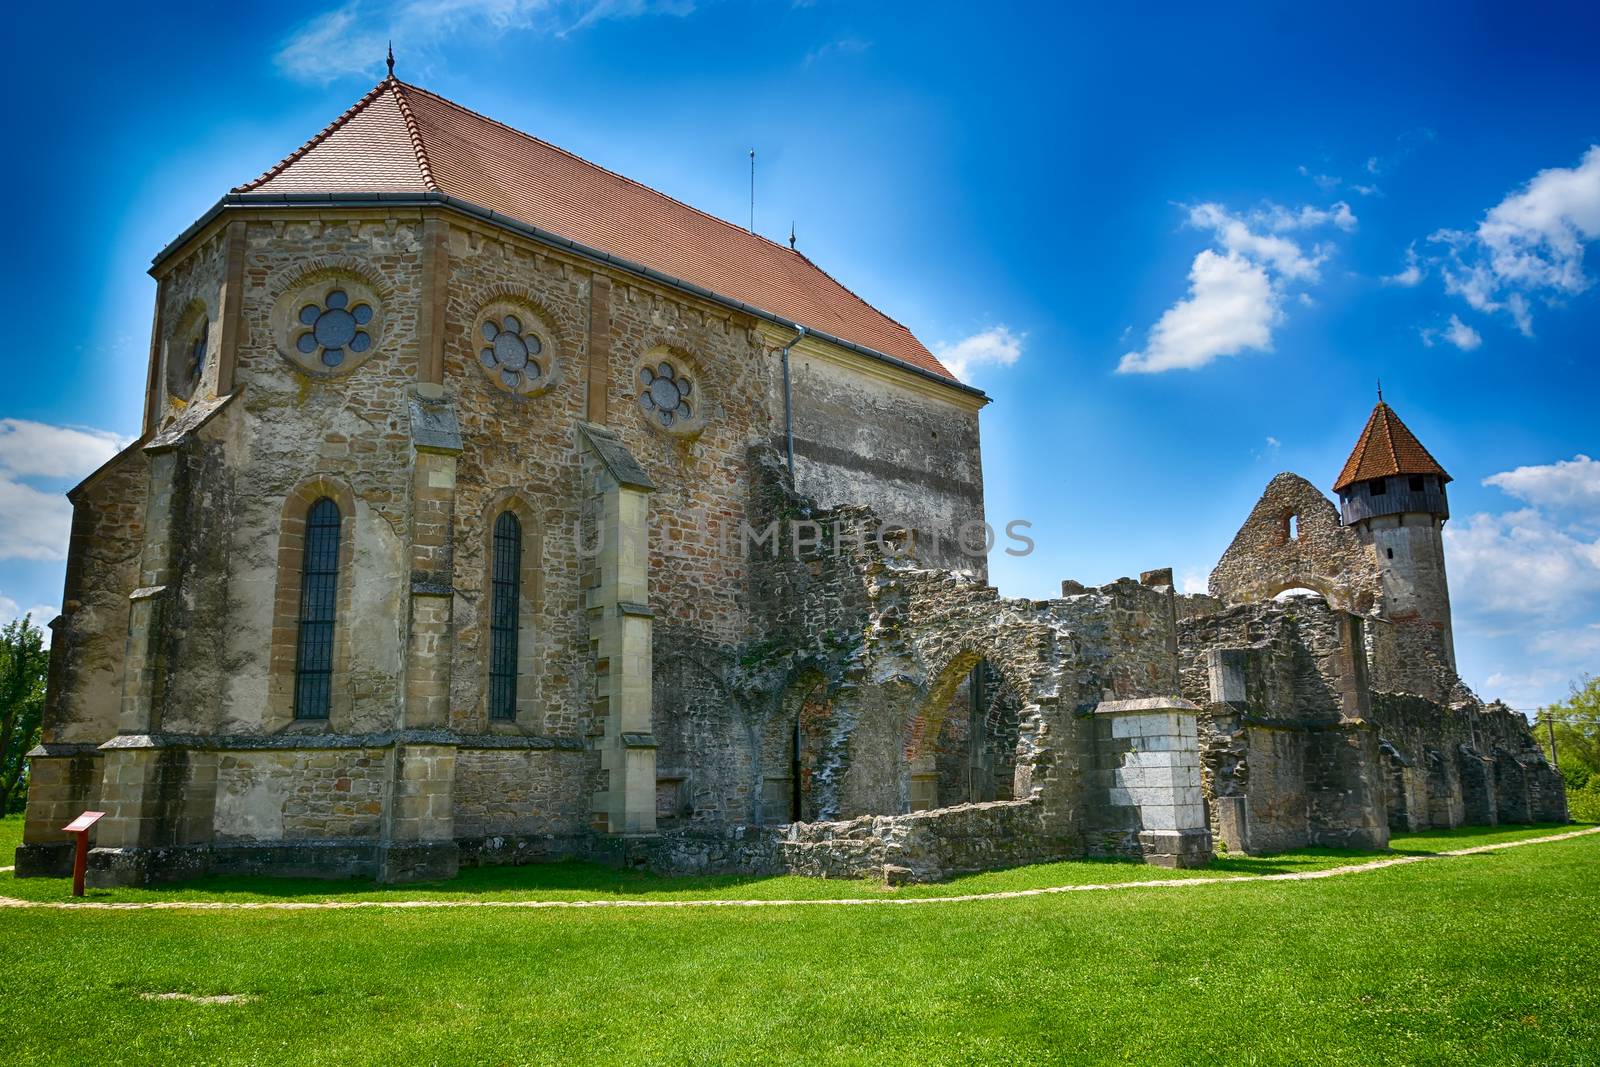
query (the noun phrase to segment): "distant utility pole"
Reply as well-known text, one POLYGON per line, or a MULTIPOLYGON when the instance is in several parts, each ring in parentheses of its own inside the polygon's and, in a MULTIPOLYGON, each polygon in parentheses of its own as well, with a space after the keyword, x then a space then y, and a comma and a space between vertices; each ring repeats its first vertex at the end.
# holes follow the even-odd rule
POLYGON ((1554 730, 1554 712, 1550 709, 1545 709, 1545 717, 1550 748, 1552 768, 1556 771, 1560 770, 1556 747, 1556 740, 1554 730))

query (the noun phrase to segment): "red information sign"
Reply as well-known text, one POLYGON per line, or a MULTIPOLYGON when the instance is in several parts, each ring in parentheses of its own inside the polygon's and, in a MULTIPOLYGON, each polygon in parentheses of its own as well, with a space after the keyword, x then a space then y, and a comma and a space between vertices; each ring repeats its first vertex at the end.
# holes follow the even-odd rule
POLYGON ((62 830, 77 834, 73 876, 73 895, 79 897, 84 896, 86 865, 88 850, 88 833, 94 824, 107 813, 97 811, 85 811, 62 830))
POLYGON ((71 823, 62 829, 66 832, 79 832, 86 831, 107 813, 94 811, 85 811, 71 823))

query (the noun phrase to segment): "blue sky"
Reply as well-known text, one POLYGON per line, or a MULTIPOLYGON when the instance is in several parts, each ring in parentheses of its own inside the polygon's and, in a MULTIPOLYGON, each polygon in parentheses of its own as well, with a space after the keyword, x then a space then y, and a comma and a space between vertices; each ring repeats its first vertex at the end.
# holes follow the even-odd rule
MULTIPOLYGON (((1058 6, 686 0, 335 0, 231 7, 224 24, 213 5, 108 6, 73 29, 70 66, 59 47, 17 48, 7 68, 10 230, 5 327, 8 383, 0 415, 0 615, 59 605, 67 511, 59 493, 137 430, 153 294, 148 259, 230 187, 257 174, 320 128, 381 76, 383 42, 393 37, 402 76, 731 220, 748 218, 747 149, 758 149, 757 229, 779 239, 796 223, 800 249, 956 361, 994 400, 983 420, 990 519, 1031 519, 1040 549, 1025 560, 996 557, 992 578, 1010 595, 1050 596, 1063 576, 1096 583, 1164 564, 1197 589, 1268 479, 1287 468, 1329 487, 1374 400, 1374 383, 1455 477, 1448 548, 1462 673, 1481 693, 1533 708, 1600 663, 1600 462, 1596 344, 1600 334, 1600 77, 1593 57, 1600 16, 1591 5, 1352 5, 1333 9, 1058 6)), ((57 13, 36 7, 13 16, 15 41, 60 39, 57 13)))

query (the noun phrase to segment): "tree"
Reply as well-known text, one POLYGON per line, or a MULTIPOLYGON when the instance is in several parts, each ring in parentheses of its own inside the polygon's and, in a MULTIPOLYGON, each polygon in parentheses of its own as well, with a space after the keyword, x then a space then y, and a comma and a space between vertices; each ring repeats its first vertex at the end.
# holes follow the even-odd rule
POLYGON ((1567 787, 1569 810, 1574 818, 1585 821, 1600 819, 1600 677, 1588 676, 1574 683, 1568 699, 1550 705, 1539 712, 1535 727, 1540 743, 1548 749, 1550 734, 1554 733, 1556 758, 1567 787))
POLYGON ((38 743, 42 718, 49 653, 43 648, 43 631, 32 624, 30 615, 0 627, 0 817, 26 802, 26 753, 38 743))

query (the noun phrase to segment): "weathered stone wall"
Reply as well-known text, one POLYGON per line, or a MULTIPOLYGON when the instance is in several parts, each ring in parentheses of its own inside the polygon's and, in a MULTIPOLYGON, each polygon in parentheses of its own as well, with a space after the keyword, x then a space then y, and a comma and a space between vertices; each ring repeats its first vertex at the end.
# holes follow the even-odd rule
POLYGON ((821 344, 804 340, 790 352, 794 400, 793 423, 797 489, 826 508, 870 502, 880 517, 914 529, 919 562, 928 567, 960 567, 986 574, 982 470, 980 460, 977 402, 969 397, 953 403, 945 389, 896 377, 870 377, 842 364, 821 344))
POLYGON ((1237 605, 1214 614, 1190 617, 1178 625, 1184 696, 1209 706, 1201 721, 1203 776, 1212 826, 1230 826, 1229 849, 1248 851, 1277 851, 1311 844, 1380 847, 1387 841, 1388 824, 1383 807, 1385 771, 1379 757, 1376 733, 1363 725, 1369 703, 1359 620, 1314 596, 1237 605), (1248 824, 1235 827, 1226 798, 1243 799, 1248 824))
POLYGON ((1304 587, 1320 592, 1333 606, 1359 613, 1371 612, 1380 602, 1381 590, 1377 566, 1370 549, 1352 528, 1341 525, 1338 510, 1312 483, 1287 471, 1273 478, 1209 578, 1209 594, 1229 604, 1267 600, 1285 589, 1304 587))
POLYGON ((137 588, 149 472, 147 459, 137 442, 97 471, 72 493, 73 516, 61 616, 52 625, 51 662, 42 740, 47 743, 99 743, 115 732, 122 700, 123 664, 129 620, 129 596, 137 588))
POLYGON ((1391 768, 1387 781, 1391 827, 1413 829, 1502 822, 1566 821, 1565 793, 1558 774, 1548 765, 1525 717, 1499 703, 1486 705, 1472 698, 1448 706, 1413 694, 1377 692, 1373 695, 1372 716, 1388 749, 1391 768))
POLYGON ((218 842, 375 840, 381 831, 383 807, 390 780, 389 751, 382 748, 344 748, 320 750, 222 752, 218 764, 214 831, 218 842))
POLYGON ((588 761, 581 749, 532 747, 462 748, 457 751, 454 802, 455 833, 458 838, 536 836, 569 836, 581 833, 588 824, 588 761))

